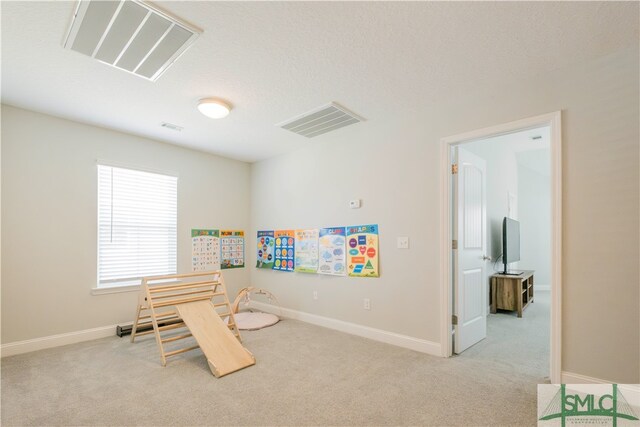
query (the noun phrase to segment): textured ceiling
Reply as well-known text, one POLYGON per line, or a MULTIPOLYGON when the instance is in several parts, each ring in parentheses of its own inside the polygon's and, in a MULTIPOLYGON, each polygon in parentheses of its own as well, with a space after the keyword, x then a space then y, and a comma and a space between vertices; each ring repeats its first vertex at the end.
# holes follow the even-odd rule
MULTIPOLYGON (((156 2, 163 8, 203 29, 203 35, 155 84, 61 48, 74 8, 74 2, 1 2, 2 26, 2 102, 34 110, 247 161, 261 160, 311 143, 305 138, 277 128, 273 125, 334 100, 369 120, 349 128, 363 127, 374 121, 394 119, 445 97, 463 93, 478 85, 540 73, 601 56, 638 41, 638 3, 519 2, 401 2, 156 2), (215 121, 202 116, 194 107, 199 98, 214 96, 224 98, 235 106, 228 118, 215 121), (186 128, 180 133, 160 127, 163 120, 186 128)), ((313 138, 313 144, 329 135, 313 138)))

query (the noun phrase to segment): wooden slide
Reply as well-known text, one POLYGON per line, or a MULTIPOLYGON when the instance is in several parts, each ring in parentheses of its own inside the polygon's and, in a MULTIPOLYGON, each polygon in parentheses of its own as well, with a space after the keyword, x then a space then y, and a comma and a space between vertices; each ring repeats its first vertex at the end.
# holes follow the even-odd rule
POLYGON ((220 377, 255 364, 255 357, 241 345, 241 339, 228 298, 221 271, 149 277, 142 279, 142 290, 137 307, 131 337, 133 343, 137 335, 154 333, 160 353, 162 365, 166 367, 166 358, 192 350, 201 348, 214 375, 220 377), (173 346, 182 339, 195 338, 198 345, 166 350, 165 346, 173 346), (139 328, 146 327, 151 329, 137 332, 139 328))
POLYGON ((194 302, 176 305, 177 312, 193 335, 207 359, 210 369, 217 378, 255 364, 255 359, 250 352, 245 349, 216 312, 211 301, 198 301, 194 302))

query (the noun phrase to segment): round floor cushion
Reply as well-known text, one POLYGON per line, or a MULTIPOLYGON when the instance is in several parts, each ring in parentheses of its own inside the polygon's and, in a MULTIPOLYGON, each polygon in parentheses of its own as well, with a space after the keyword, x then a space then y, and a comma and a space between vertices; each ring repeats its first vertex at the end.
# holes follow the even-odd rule
POLYGON ((260 312, 250 312, 249 311, 236 313, 234 316, 237 327, 241 330, 256 330, 276 324, 280 320, 279 317, 273 314, 260 312))

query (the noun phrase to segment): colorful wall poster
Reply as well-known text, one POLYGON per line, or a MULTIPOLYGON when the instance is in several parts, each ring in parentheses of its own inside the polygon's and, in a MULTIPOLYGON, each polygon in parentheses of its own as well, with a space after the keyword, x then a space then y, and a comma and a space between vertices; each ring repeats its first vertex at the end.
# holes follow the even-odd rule
POLYGON ((295 272, 312 273, 316 273, 318 269, 318 229, 307 229, 305 230, 296 230, 295 241, 295 272))
POLYGON ((272 269, 274 262, 274 245, 275 247, 274 231, 257 231, 257 261, 256 268, 267 268, 272 269))
POLYGON ((349 276, 362 277, 379 277, 378 262, 378 225, 363 225, 361 226, 355 226, 347 227, 346 233, 347 249, 348 253, 347 258, 348 272, 349 276))
POLYGON ((232 230, 221 230, 220 233, 221 259, 221 269, 244 268, 244 231, 232 230))
POLYGON ((294 271, 294 259, 295 245, 294 236, 295 234, 293 230, 276 230, 274 233, 275 242, 274 261, 273 269, 281 271, 294 271))
POLYGON ((220 269, 220 253, 219 230, 195 229, 191 229, 192 247, 192 271, 196 272, 205 271, 212 271, 220 269))
POLYGON ((345 227, 335 227, 331 228, 322 228, 319 232, 319 261, 318 274, 341 275, 346 275, 345 231, 345 227))

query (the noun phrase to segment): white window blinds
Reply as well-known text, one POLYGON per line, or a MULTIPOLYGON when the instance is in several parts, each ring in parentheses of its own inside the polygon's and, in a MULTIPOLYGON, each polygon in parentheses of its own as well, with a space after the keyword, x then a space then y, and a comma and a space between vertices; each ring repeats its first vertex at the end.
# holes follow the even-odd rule
POLYGON ((139 284, 141 277, 152 275, 175 274, 177 270, 177 177, 102 165, 98 165, 98 287, 139 284))

